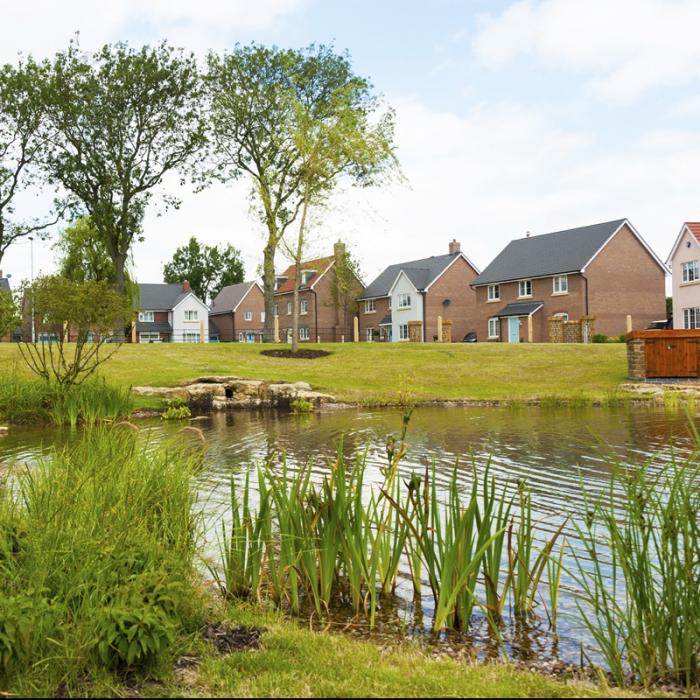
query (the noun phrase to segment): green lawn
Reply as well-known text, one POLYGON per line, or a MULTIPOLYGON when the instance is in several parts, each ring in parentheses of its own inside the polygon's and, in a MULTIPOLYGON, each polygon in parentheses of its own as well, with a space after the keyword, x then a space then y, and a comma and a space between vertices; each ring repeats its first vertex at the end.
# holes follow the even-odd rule
MULTIPOLYGON (((333 394, 341 401, 370 404, 395 403, 401 387, 408 384, 417 401, 453 399, 505 400, 525 400, 533 398, 609 399, 626 377, 626 357, 624 344, 563 345, 539 344, 359 344, 313 345, 329 350, 332 356, 313 360, 291 360, 266 357, 260 354, 261 345, 233 344, 192 345, 180 344, 124 345, 103 369, 107 379, 124 385, 173 385, 206 374, 228 374, 248 378, 276 380, 305 380, 318 390, 333 394)), ((28 373, 14 344, 1 344, 0 349, 0 372, 8 372, 14 367, 22 373, 28 373)))
MULTIPOLYGON (((407 645, 391 648, 337 634, 311 632, 272 613, 267 615, 235 606, 230 613, 234 622, 264 626, 267 630, 260 650, 235 653, 220 657, 204 651, 200 667, 172 686, 167 685, 163 690, 174 695, 225 697, 550 697, 610 697, 610 689, 553 679, 534 673, 520 671, 507 664, 473 665, 448 659, 434 660, 407 645)), ((612 696, 624 695, 612 690, 612 696)), ((632 693, 623 693, 627 696, 639 696, 632 693)))

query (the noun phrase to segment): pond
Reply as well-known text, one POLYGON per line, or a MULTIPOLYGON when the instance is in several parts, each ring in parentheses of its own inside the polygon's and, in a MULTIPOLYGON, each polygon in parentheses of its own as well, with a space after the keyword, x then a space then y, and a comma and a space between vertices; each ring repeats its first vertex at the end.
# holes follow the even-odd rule
MULTIPOLYGON (((615 460, 634 465, 649 461, 659 467, 675 456, 688 456, 696 445, 685 413, 651 406, 626 406, 614 408, 521 407, 517 408, 423 408, 414 410, 408 432, 408 452, 401 469, 408 475, 436 463, 438 478, 447 483, 457 463, 459 477, 466 487, 472 479, 472 462, 480 472, 488 467, 499 483, 515 488, 521 479, 529 486, 542 540, 569 517, 583 513, 582 482, 590 493, 606 490, 615 460)), ((207 552, 215 556, 221 517, 226 518, 230 476, 241 476, 248 466, 267 460, 279 462, 284 453, 290 466, 313 462, 315 475, 321 479, 340 444, 347 456, 366 453, 368 481, 381 482, 381 469, 387 465, 386 438, 401 431, 401 413, 397 410, 371 410, 351 409, 304 415, 270 412, 235 412, 202 418, 193 423, 204 431, 209 447, 200 486, 201 496, 207 510, 207 552)), ((517 658, 556 658, 575 664, 581 657, 581 644, 590 645, 576 603, 572 578, 565 573, 562 580, 558 635, 550 632, 543 599, 538 615, 527 628, 513 620, 505 626, 504 640, 511 655, 517 658)), ((407 635, 427 641, 433 600, 415 601, 407 572, 394 605, 385 605, 373 635, 407 635)), ((54 444, 76 439, 69 432, 14 428, 9 435, 0 439, 0 462, 31 461, 54 444)), ((460 644, 480 655, 496 653, 486 621, 476 619, 469 636, 454 635, 442 640, 442 644, 460 644)), ((143 424, 156 439, 177 431, 183 425, 148 421, 143 424)), ((568 522, 564 531, 569 548, 577 548, 576 532, 568 522)), ((338 610, 333 616, 334 625, 347 626, 351 616, 338 610)), ((354 631, 365 635, 369 631, 355 624, 354 631)))

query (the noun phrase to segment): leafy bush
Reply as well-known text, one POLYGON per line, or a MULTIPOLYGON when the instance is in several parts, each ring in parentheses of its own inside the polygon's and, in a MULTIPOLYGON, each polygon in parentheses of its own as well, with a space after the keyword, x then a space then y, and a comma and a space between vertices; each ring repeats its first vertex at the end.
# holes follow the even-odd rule
POLYGON ((171 399, 165 399, 163 402, 165 409, 161 415, 161 420, 174 420, 187 419, 191 417, 192 412, 186 401, 180 398, 175 398, 171 399))
POLYGON ((592 339, 593 343, 607 343, 608 341, 608 336, 604 334, 594 334, 592 339))
POLYGON ((292 401, 290 405, 293 412, 296 413, 308 413, 312 412, 316 409, 314 405, 311 401, 301 398, 297 398, 292 401))

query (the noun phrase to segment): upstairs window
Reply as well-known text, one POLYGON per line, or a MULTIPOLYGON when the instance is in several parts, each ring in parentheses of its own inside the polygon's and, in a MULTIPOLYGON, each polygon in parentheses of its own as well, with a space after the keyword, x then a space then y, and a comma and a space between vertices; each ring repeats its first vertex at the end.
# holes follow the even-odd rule
POLYGON ((519 280, 519 297, 528 297, 532 296, 532 283, 531 279, 519 280))
POLYGON ((496 284, 491 284, 493 285, 488 285, 487 292, 487 301, 496 301, 500 300, 500 285, 496 284))
POLYGON ((690 282, 697 281, 700 277, 700 269, 698 261, 683 262, 681 266, 682 270, 682 282, 690 282))
POLYGON ((367 313, 371 313, 376 312, 376 300, 374 299, 369 299, 371 300, 366 300, 364 303, 364 312, 367 313))
POLYGON ((276 303, 275 303, 273 308, 275 317, 279 316, 278 304, 276 303))
POLYGON ((198 311, 196 310, 185 310, 184 315, 184 320, 187 321, 194 321, 198 320, 198 311))
POLYGON ((411 304, 411 295, 407 293, 403 293, 398 295, 398 308, 401 309, 410 308, 411 304))
POLYGON ((304 299, 300 301, 300 314, 307 314, 308 312, 308 300, 304 299))
POLYGON ((142 322, 154 322, 154 312, 152 311, 141 311, 143 312, 139 312, 139 321, 142 322))
POLYGON ((563 294, 568 293, 568 275, 561 275, 553 277, 553 294, 563 294))
POLYGON ((245 311, 244 314, 244 320, 247 321, 252 321, 253 316, 252 311, 245 311))
MULTIPOLYGON (((260 314, 260 322, 264 323, 265 321, 265 311, 261 311, 260 314)), ((275 315, 277 315, 276 312, 275 315)))
POLYGON ((287 315, 291 315, 292 313, 292 302, 288 302, 287 305, 287 315))
POLYGON ((303 270, 301 274, 301 285, 307 285, 314 276, 315 276, 316 272, 315 270, 303 270))

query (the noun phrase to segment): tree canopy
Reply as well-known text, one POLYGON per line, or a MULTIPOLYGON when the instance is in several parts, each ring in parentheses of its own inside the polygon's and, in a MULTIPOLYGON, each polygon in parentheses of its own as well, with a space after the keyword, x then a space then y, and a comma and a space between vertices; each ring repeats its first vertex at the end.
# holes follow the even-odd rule
POLYGON ((193 235, 186 246, 177 247, 171 261, 163 267, 164 282, 177 283, 188 280, 193 291, 199 298, 208 303, 214 298, 223 287, 244 282, 244 267, 239 250, 229 244, 221 247, 201 244, 193 235))

